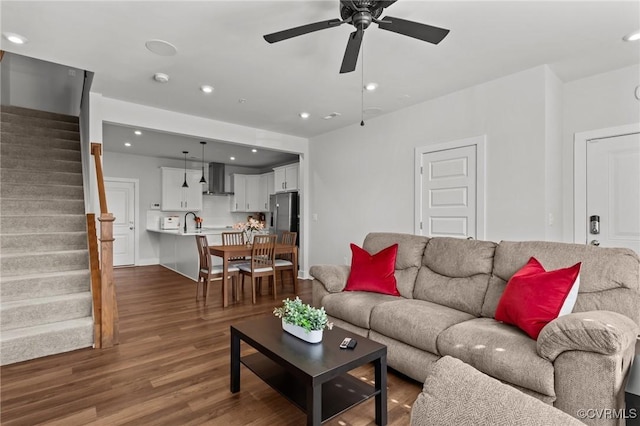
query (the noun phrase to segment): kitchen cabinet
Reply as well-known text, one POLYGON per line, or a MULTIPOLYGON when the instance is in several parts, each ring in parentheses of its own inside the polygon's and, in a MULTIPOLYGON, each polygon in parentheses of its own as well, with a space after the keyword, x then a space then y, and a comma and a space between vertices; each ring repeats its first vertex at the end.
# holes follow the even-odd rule
POLYGON ((201 177, 201 170, 186 170, 186 178, 189 188, 182 188, 185 177, 185 170, 181 169, 161 167, 162 180, 162 190, 161 209, 164 211, 198 211, 202 210, 202 194, 203 190, 202 185, 199 181, 201 177))
POLYGON ((260 192, 260 175, 252 175, 232 174, 232 182, 234 195, 232 199, 231 211, 236 212, 255 212, 264 211, 263 208, 264 204, 260 192))
POLYGON ((274 180, 275 192, 282 192, 293 191, 298 190, 298 174, 299 166, 297 163, 295 164, 274 168, 274 180))
POLYGON ((275 179, 274 172, 264 174, 260 175, 259 203, 260 207, 262 211, 270 211, 270 195, 275 193, 274 186, 275 179))

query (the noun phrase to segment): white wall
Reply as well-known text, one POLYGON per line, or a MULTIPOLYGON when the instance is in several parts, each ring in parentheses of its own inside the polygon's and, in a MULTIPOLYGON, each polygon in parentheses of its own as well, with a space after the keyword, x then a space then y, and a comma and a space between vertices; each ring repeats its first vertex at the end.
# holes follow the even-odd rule
POLYGON ((640 86, 640 65, 636 65, 567 83, 563 87, 563 145, 562 149, 563 165, 562 183, 563 181, 564 241, 574 242, 573 227, 574 218, 573 214, 574 188, 573 168, 574 134, 587 131, 631 124, 640 123, 640 102, 634 96, 635 87, 640 86))
MULTIPOLYGON (((310 223, 310 264, 341 263, 350 258, 349 242, 361 244, 367 233, 372 231, 413 232, 414 198, 414 147, 487 134, 486 218, 486 238, 493 241, 544 239, 547 234, 547 187, 545 183, 547 122, 545 111, 548 79, 555 85, 551 93, 558 91, 547 67, 537 67, 370 120, 362 127, 356 125, 310 139, 310 188, 312 196, 310 215, 317 214, 318 220, 310 223)), ((559 103, 556 92, 553 102, 559 103)), ((550 199, 558 198, 555 193, 550 199)))
POLYGON ((563 200, 562 193, 563 189, 562 180, 562 93, 563 85, 561 81, 548 67, 545 74, 546 81, 545 90, 545 171, 546 219, 544 239, 548 241, 563 241, 563 200))

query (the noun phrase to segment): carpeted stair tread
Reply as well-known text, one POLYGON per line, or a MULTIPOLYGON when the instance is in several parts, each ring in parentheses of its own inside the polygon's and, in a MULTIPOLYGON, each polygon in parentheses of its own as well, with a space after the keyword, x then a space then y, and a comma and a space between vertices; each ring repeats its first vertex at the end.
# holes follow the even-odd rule
POLYGON ((58 272, 52 272, 11 277, 3 277, 0 287, 0 300, 6 302, 18 300, 52 296, 90 291, 90 270, 77 270, 58 272))
POLYGON ((52 322, 63 321, 91 316, 92 300, 91 292, 87 292, 67 294, 29 299, 17 300, 0 303, 0 329, 3 333, 7 330, 35 326, 52 322))
POLYGON ((72 173, 82 173, 82 163, 76 161, 54 160, 50 160, 46 158, 26 159, 21 159, 5 158, 3 157, 0 164, 3 169, 18 169, 24 171, 28 170, 41 171, 50 171, 72 173))
POLYGON ((80 136, 78 131, 61 130, 42 127, 35 127, 27 125, 11 123, 2 123, 2 130, 3 132, 41 137, 46 137, 70 140, 75 141, 80 141, 80 136))
POLYGON ((73 151, 81 151, 81 146, 79 140, 69 140, 38 136, 11 133, 3 131, 2 127, 0 125, 0 142, 2 145, 21 146, 25 146, 40 150, 47 149, 59 149, 73 151))
POLYGON ((52 112, 31 109, 22 107, 6 105, 2 105, 0 108, 0 112, 12 114, 29 117, 50 119, 58 121, 64 121, 74 123, 78 123, 78 117, 70 115, 52 112))
POLYGON ((5 365, 27 360, 89 347, 93 347, 93 321, 91 317, 87 317, 57 322, 31 327, 21 328, 7 331, 0 334, 0 365, 5 365))
POLYGON ((77 121, 74 122, 70 121, 65 121, 50 117, 35 117, 12 113, 2 110, 0 114, 0 124, 12 123, 14 124, 55 129, 79 132, 79 125, 77 121))
POLYGON ((0 186, 0 197, 4 199, 51 200, 57 199, 72 200, 84 200, 84 192, 82 187, 76 186, 54 185, 43 184, 37 185, 29 185, 3 182, 0 186))
POLYGON ((27 214, 31 212, 37 212, 41 214, 84 214, 85 209, 84 204, 84 200, 69 200, 65 199, 53 200, 10 199, 2 198, 2 204, 0 204, 0 214, 5 215, 12 215, 27 214))
POLYGON ((20 234, 0 234, 0 253, 5 254, 13 254, 29 252, 44 252, 74 250, 83 250, 87 249, 87 233, 84 231, 76 232, 62 232, 42 233, 20 234))
POLYGON ((25 253, 11 254, 4 254, 0 255, 0 266, 2 269, 3 277, 9 277, 30 274, 34 274, 46 272, 54 272, 84 269, 89 269, 88 253, 87 250, 66 250, 62 251, 43 252, 24 254, 25 253))
MULTIPOLYGON (((18 159, 24 159, 28 160, 32 159, 38 155, 38 151, 33 146, 0 143, 0 155, 5 158, 18 159)), ((57 160, 81 162, 81 152, 76 150, 51 148, 47 148, 46 153, 46 158, 53 160, 53 159, 57 160)))
POLYGON ((52 171, 32 170, 28 171, 22 170, 1 168, 2 162, 0 159, 0 181, 3 184, 13 183, 20 184, 41 184, 45 182, 52 185, 83 186, 83 178, 81 173, 73 173, 52 171))
POLYGON ((14 216, 4 215, 0 217, 0 228, 3 234, 25 234, 40 233, 63 232, 77 232, 86 231, 86 215, 47 215, 43 216, 35 214, 38 212, 33 212, 34 216, 26 215, 14 216))

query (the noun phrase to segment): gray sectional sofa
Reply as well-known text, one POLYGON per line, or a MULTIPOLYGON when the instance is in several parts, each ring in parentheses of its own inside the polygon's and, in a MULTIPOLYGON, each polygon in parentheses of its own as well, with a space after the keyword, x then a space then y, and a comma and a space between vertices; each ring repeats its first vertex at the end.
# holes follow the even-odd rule
MULTIPOLYGON (((423 382, 434 362, 446 355, 457 358, 482 372, 575 416, 583 409, 624 409, 624 386, 634 356, 636 340, 640 331, 640 260, 632 250, 547 242, 495 242, 446 238, 436 238, 394 233, 370 233, 362 246, 371 254, 396 243, 399 245, 394 274, 401 297, 368 292, 343 291, 351 268, 344 265, 315 265, 309 271, 313 277, 312 304, 323 307, 336 325, 384 344, 388 346, 388 365, 414 379, 423 382), (549 270, 564 268, 582 261, 579 295, 572 313, 558 318, 544 328, 536 341, 514 326, 501 323, 494 319, 495 310, 509 278, 525 264, 533 255, 549 270)), ((589 424, 618 424, 616 419, 580 419, 589 424)))

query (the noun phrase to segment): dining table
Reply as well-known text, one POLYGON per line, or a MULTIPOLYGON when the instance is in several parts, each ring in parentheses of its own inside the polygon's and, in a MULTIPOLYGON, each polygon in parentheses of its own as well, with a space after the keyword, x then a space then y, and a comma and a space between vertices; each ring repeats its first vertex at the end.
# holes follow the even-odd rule
MULTIPOLYGON (((209 255, 221 257, 223 261, 223 273, 222 277, 223 295, 223 307, 228 307, 229 303, 229 294, 228 290, 229 282, 228 273, 229 261, 231 258, 248 257, 252 255, 252 244, 244 244, 242 245, 220 245, 208 246, 209 255)), ((298 283, 297 279, 298 273, 298 247, 294 245, 275 243, 275 255, 286 254, 292 254, 292 262, 294 266, 294 272, 293 276, 294 286, 294 293, 297 293, 298 283)))

